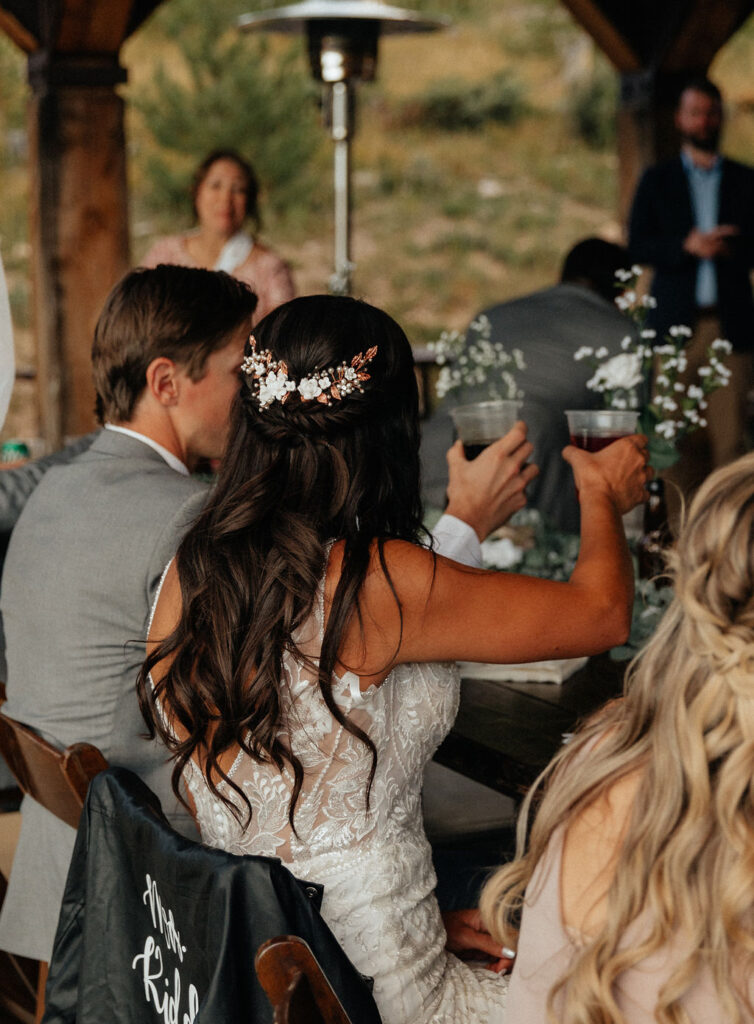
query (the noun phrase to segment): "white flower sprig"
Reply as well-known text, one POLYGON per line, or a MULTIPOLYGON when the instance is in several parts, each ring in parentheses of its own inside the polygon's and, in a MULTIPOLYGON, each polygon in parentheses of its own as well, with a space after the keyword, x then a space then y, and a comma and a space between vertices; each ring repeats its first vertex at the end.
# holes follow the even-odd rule
POLYGON ((673 464, 678 458, 677 444, 684 435, 706 425, 704 414, 709 394, 727 384, 731 372, 722 361, 731 351, 730 342, 717 338, 707 349, 707 363, 700 367, 695 381, 686 384, 679 378, 685 373, 688 363, 685 349, 693 333, 688 326, 680 325, 671 327, 666 338, 658 344, 655 330, 645 327, 647 314, 656 304, 653 296, 638 296, 637 285, 642 272, 641 267, 634 265, 629 269, 616 271, 617 285, 623 289, 614 302, 636 323, 638 337, 626 336, 621 343, 622 353, 613 355, 604 347, 581 346, 574 355, 575 360, 588 360, 594 367, 594 375, 586 382, 589 389, 602 394, 605 407, 622 410, 635 409, 639 412, 639 430, 649 436, 651 462, 656 470, 673 464))
POLYGON ((258 401, 260 410, 264 410, 275 402, 286 403, 292 393, 298 392, 301 402, 315 401, 320 404, 330 405, 333 400, 340 401, 354 391, 363 391, 363 383, 369 380, 371 376, 364 369, 377 353, 377 346, 373 346, 365 353, 361 352, 353 357, 350 364, 344 362, 333 368, 315 370, 313 374, 298 381, 288 378, 288 366, 284 360, 276 360, 269 349, 257 350, 255 336, 251 335, 249 339, 250 350, 242 362, 241 369, 250 379, 250 389, 258 401))
POLYGON ((481 315, 470 324, 468 336, 458 331, 443 331, 439 338, 428 346, 435 356, 436 363, 441 367, 436 386, 438 398, 466 389, 486 388, 486 396, 490 399, 516 399, 524 396, 518 387, 512 369, 523 370, 525 366, 523 354, 519 349, 507 351, 501 342, 491 342, 491 325, 487 316, 481 315))

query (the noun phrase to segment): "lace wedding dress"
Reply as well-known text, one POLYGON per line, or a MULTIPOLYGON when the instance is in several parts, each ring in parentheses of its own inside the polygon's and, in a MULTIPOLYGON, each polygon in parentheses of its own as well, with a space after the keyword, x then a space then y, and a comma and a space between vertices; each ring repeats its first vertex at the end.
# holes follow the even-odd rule
MULTIPOLYGON (((454 664, 413 664, 398 666, 381 685, 360 693, 358 678, 352 672, 334 680, 333 694, 341 710, 370 736, 377 749, 377 766, 367 810, 366 791, 372 757, 364 744, 337 724, 321 697, 316 679, 290 655, 283 663, 289 690, 283 702, 290 743, 306 774, 295 812, 295 834, 287 820, 294 775, 239 753, 229 773, 251 803, 252 816, 247 828, 240 824, 226 806, 211 793, 199 768, 191 761, 185 774, 204 843, 235 853, 279 857, 297 877, 324 884, 322 915, 357 969, 374 978, 374 995, 385 1024, 503 1024, 508 979, 477 966, 469 966, 444 950, 446 937, 434 891, 436 879, 422 821, 421 792, 423 769, 450 728, 457 710, 460 683, 454 664)), ((322 592, 317 612, 297 639, 300 650, 313 657, 319 653, 323 627, 322 592)))

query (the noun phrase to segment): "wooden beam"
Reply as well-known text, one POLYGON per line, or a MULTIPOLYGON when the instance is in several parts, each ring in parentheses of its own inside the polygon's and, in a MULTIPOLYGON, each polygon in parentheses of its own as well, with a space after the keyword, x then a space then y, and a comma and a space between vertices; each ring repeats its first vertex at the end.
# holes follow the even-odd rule
POLYGON ((127 31, 128 35, 133 34, 151 15, 154 11, 165 0, 133 0, 132 13, 131 20, 128 26, 127 31))
POLYGON ((117 53, 126 37, 134 0, 65 0, 55 48, 57 52, 68 53, 117 53))
POLYGON ((20 48, 29 53, 39 48, 49 49, 52 53, 109 55, 116 54, 126 38, 138 28, 164 0, 0 0, 0 31, 8 35, 20 48))
POLYGON ((11 40, 23 50, 28 53, 32 52, 38 47, 39 42, 32 33, 28 30, 9 12, 0 9, 0 31, 4 32, 11 40))
POLYGON ((646 167, 660 159, 667 158, 677 153, 677 136, 674 126, 674 92, 650 72, 637 76, 624 76, 621 85, 621 99, 617 115, 618 191, 618 213, 620 224, 626 224, 639 178, 646 167))
POLYGON ((34 274, 35 325, 42 434, 51 447, 58 447, 65 437, 84 433, 93 428, 94 391, 91 376, 90 352, 94 326, 108 291, 130 266, 129 253, 123 102, 112 86, 65 85, 52 83, 34 95, 31 107, 30 144, 32 164, 31 215, 34 274))
POLYGON ((754 0, 728 0, 724 3, 719 0, 695 0, 680 30, 661 63, 661 70, 675 72, 697 72, 706 70, 719 50, 738 29, 754 10, 754 0))
POLYGON ((623 72, 638 71, 642 62, 626 40, 592 0, 562 0, 565 7, 570 10, 572 15, 593 38, 619 71, 623 72))
POLYGON ((61 448, 64 434, 61 399, 63 370, 60 347, 55 340, 61 337, 59 291, 57 282, 55 218, 49 210, 58 202, 57 166, 46 154, 46 141, 54 131, 54 110, 42 100, 33 98, 29 108, 29 157, 30 179, 29 211, 32 261, 33 320, 36 346, 38 393, 41 433, 52 451, 61 448))

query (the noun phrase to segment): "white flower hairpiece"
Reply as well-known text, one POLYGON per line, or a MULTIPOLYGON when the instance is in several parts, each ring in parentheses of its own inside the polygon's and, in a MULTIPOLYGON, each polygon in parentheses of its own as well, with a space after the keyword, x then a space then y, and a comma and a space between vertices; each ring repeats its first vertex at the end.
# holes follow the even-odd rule
POLYGON ((363 369, 374 358, 378 349, 375 345, 364 353, 360 352, 352 358, 350 364, 344 361, 335 368, 315 370, 312 375, 297 381, 289 379, 287 364, 282 360, 276 360, 269 349, 257 351, 255 338, 252 334, 248 340, 252 351, 244 357, 241 370, 252 379, 251 390, 258 400, 260 410, 264 410, 275 401, 285 404, 291 394, 297 392, 302 402, 315 401, 321 404, 329 405, 342 399, 354 391, 363 391, 363 383, 371 378, 363 369))

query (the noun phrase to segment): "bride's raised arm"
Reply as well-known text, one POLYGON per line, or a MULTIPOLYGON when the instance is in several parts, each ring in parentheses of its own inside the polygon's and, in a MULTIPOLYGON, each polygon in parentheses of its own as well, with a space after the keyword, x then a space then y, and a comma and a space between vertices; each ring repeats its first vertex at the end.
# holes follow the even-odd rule
MULTIPOLYGON (((341 646, 340 663, 361 676, 362 688, 382 680, 395 664, 415 661, 472 660, 504 663, 593 654, 625 641, 629 631, 633 593, 633 573, 620 516, 642 500, 650 471, 646 466, 646 440, 638 435, 615 442, 597 455, 568 446, 563 455, 573 468, 581 504, 581 546, 576 566, 568 582, 557 582, 515 574, 468 569, 403 541, 384 544, 384 568, 375 543, 372 566, 361 592, 361 623, 354 615, 341 646)), ((327 592, 331 600, 338 579, 342 547, 336 544, 330 558, 327 592)))

